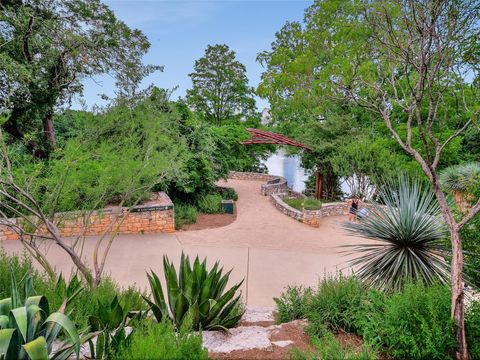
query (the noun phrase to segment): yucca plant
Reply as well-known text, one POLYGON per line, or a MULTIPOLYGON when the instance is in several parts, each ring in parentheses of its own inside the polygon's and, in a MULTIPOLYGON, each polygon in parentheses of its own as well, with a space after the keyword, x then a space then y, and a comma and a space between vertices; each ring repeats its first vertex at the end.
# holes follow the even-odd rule
POLYGON ((440 181, 443 186, 448 190, 461 192, 463 193, 468 191, 471 186, 480 182, 480 163, 467 163, 449 167, 442 171, 440 175, 440 181))
POLYGON ((241 295, 234 297, 244 280, 235 285, 228 290, 224 292, 232 270, 222 275, 223 270, 217 261, 208 272, 205 258, 201 263, 197 255, 192 266, 189 257, 182 253, 178 276, 174 265, 164 255, 163 263, 167 292, 164 294, 160 280, 154 272, 147 274, 151 289, 153 299, 145 298, 158 322, 171 319, 177 328, 181 327, 182 323, 187 320, 192 322, 193 330, 206 329, 225 329, 235 326, 241 318, 244 312, 243 304, 241 302, 241 295))
POLYGON ((50 313, 48 299, 43 296, 28 296, 31 289, 31 278, 25 279, 26 298, 22 306, 14 277, 12 272, 11 297, 0 301, 0 359, 6 360, 15 359, 48 360, 52 350, 52 346, 62 328, 70 339, 62 345, 64 346, 52 355, 51 359, 67 359, 74 351, 78 359, 80 347, 80 339, 74 324, 64 313, 67 301, 65 301, 57 312, 50 313))
POLYGON ((370 209, 370 215, 356 223, 344 223, 343 226, 350 234, 373 240, 372 243, 347 246, 359 255, 350 262, 357 275, 365 284, 387 291, 401 289, 408 281, 421 281, 428 285, 436 282, 447 283, 449 279, 449 271, 447 263, 444 259, 445 252, 442 241, 446 235, 446 228, 440 216, 440 210, 432 191, 418 182, 402 177, 386 184, 379 193, 379 203, 373 203, 370 209))

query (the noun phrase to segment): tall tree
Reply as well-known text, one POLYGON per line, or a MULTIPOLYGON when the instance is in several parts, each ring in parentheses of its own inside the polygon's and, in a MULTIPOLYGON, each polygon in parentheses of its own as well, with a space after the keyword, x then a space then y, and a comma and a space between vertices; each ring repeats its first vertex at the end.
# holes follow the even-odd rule
POLYGON ((236 59, 236 54, 226 45, 217 44, 213 46, 209 45, 205 51, 205 55, 195 62, 194 72, 190 74, 193 84, 193 88, 187 91, 187 102, 206 119, 218 124, 225 120, 232 119, 237 119, 250 116, 255 111, 255 101, 253 97, 253 88, 248 86, 248 80, 245 66, 236 59))
POLYGON ((142 76, 158 68, 143 66, 141 59, 149 47, 149 42, 139 30, 132 29, 116 18, 111 10, 99 0, 7 0, 0 3, 0 82, 2 86, 0 93, 0 113, 6 118, 2 125, 3 129, 13 138, 24 143, 28 150, 37 158, 47 158, 55 144, 55 131, 53 117, 56 107, 69 103, 73 96, 82 93, 83 87, 82 80, 100 74, 110 73, 116 76, 118 84, 124 88, 127 78, 138 84, 138 74, 142 76))
POLYGON ((456 357, 460 359, 468 359, 464 321, 464 295, 462 279, 463 257, 460 230, 480 212, 480 198, 465 212, 457 216, 447 201, 445 192, 438 176, 438 168, 447 146, 479 118, 478 87, 467 78, 477 79, 478 66, 470 64, 472 48, 479 48, 480 2, 468 0, 397 0, 387 2, 362 2, 361 15, 371 31, 370 41, 364 45, 369 51, 356 54, 348 64, 343 64, 341 70, 329 75, 333 90, 381 117, 390 133, 404 151, 417 162, 431 183, 445 222, 449 228, 453 253, 451 278, 452 298, 451 313, 456 325, 457 350, 456 357), (457 128, 450 134, 438 132, 448 126, 457 128), (451 99, 457 99, 457 104, 452 108, 451 99))

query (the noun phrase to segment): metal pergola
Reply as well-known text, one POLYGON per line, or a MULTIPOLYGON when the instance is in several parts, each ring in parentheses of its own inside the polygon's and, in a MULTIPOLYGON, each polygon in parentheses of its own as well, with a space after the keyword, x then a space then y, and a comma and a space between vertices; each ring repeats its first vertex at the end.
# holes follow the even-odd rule
MULTIPOLYGON (((242 142, 242 144, 248 145, 257 144, 265 144, 284 145, 298 147, 310 152, 314 150, 308 146, 304 144, 289 138, 283 135, 263 130, 252 128, 245 129, 250 133, 250 139, 242 142)), ((323 175, 317 170, 316 175, 315 198, 320 199, 323 192, 323 175)))

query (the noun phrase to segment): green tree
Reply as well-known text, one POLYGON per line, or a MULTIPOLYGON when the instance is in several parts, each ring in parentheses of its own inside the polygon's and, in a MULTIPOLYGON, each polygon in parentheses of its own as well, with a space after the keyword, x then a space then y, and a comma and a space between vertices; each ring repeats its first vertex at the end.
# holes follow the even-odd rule
POLYGON ((206 119, 217 124, 230 119, 239 119, 247 117, 253 114, 255 109, 255 101, 253 97, 253 88, 249 87, 245 66, 236 59, 236 54, 226 45, 217 44, 213 46, 209 45, 205 51, 204 56, 195 62, 194 72, 188 75, 192 78, 193 88, 187 91, 187 101, 194 109, 206 119))
POLYGON ((0 3, 0 58, 1 72, 0 111, 6 118, 2 125, 3 130, 14 139, 23 143, 31 154, 38 158, 47 158, 56 144, 54 114, 56 108, 69 102, 74 95, 81 94, 83 89, 82 79, 100 74, 114 73, 121 88, 120 95, 132 95, 133 89, 144 76, 159 67, 145 66, 140 62, 149 47, 149 42, 139 30, 131 29, 124 23, 116 18, 111 10, 99 0, 55 0, 51 1, 35 0, 30 1, 16 0, 7 0, 0 3))

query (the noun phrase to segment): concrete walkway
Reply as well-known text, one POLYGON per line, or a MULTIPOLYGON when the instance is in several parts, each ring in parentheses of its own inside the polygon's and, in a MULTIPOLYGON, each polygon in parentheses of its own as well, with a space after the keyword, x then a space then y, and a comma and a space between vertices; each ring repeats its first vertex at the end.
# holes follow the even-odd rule
MULTIPOLYGON (((193 231, 180 231, 173 234, 121 235, 117 237, 109 255, 106 266, 106 272, 122 286, 135 285, 142 289, 146 288, 148 283, 144 272, 150 269, 162 274, 162 257, 165 253, 177 264, 182 250, 192 257, 198 255, 202 258, 206 256, 210 265, 218 259, 226 269, 234 268, 231 277, 233 283, 245 278, 242 290, 243 295, 249 306, 273 306, 273 297, 278 296, 286 285, 300 284, 314 286, 320 278, 328 274, 334 274, 340 270, 347 272, 346 263, 348 258, 338 246, 366 241, 346 234, 340 227, 342 221, 346 221, 346 217, 332 217, 321 220, 320 228, 313 228, 296 221, 279 212, 270 202, 268 197, 260 195, 260 181, 230 180, 219 184, 235 188, 239 195, 236 221, 226 227, 193 231)), ((68 274, 71 268, 71 262, 67 255, 54 245, 48 248, 48 257, 57 269, 68 274)), ((0 244, 8 251, 21 252, 21 244, 17 241, 6 241, 0 244)), ((90 256, 95 236, 86 241, 85 253, 90 256)))

